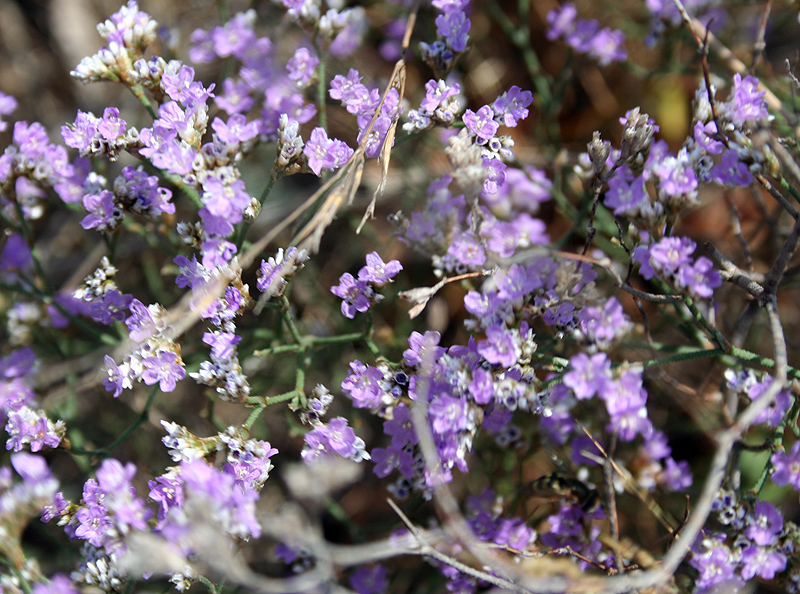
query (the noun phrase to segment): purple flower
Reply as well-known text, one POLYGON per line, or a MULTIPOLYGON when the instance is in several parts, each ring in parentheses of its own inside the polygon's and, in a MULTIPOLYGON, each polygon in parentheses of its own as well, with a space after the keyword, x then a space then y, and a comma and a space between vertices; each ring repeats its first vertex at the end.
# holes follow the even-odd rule
POLYGON ((335 454, 358 462, 370 458, 369 454, 364 449, 364 442, 356 436, 352 428, 348 426, 346 419, 339 417, 330 420, 329 424, 317 426, 305 435, 305 444, 301 456, 306 463, 311 463, 320 457, 335 454))
POLYGON ((175 388, 177 381, 184 379, 186 372, 182 365, 176 362, 178 358, 176 353, 169 351, 164 351, 157 356, 145 357, 142 362, 144 369, 142 373, 142 379, 147 386, 159 383, 160 390, 165 393, 172 392, 175 388))
POLYGON ((703 298, 709 298, 713 296, 713 290, 722 285, 722 280, 718 272, 714 269, 712 261, 704 256, 700 256, 692 265, 686 265, 680 269, 677 286, 688 288, 691 293, 703 298))
POLYGON ((558 9, 554 9, 548 12, 546 19, 548 25, 547 38, 552 41, 565 36, 572 32, 576 27, 577 10, 574 4, 570 3, 565 3, 558 9))
MULTIPOLYGON (((792 403, 792 397, 789 389, 781 389, 772 404, 766 409, 754 420, 754 424, 765 423, 772 427, 776 427, 783 421, 783 417, 790 408, 792 403)), ((747 389, 747 394, 752 402, 758 401, 772 384, 774 380, 771 376, 766 376, 763 380, 756 383, 747 389)))
POLYGON ((673 458, 670 457, 665 460, 665 468, 659 477, 659 483, 664 486, 667 490, 674 491, 684 491, 691 486, 693 481, 691 472, 689 468, 689 464, 685 461, 676 462, 673 458))
POLYGON ((315 56, 304 46, 296 50, 292 58, 288 61, 287 66, 288 75, 290 79, 296 81, 299 85, 303 86, 308 84, 313 76, 316 68, 319 63, 319 59, 315 56))
POLYGON ((584 514, 578 505, 564 505, 559 509, 557 513, 548 517, 547 521, 550 526, 550 532, 541 535, 542 542, 545 546, 554 547, 563 546, 563 543, 576 541, 576 537, 580 535, 583 530, 583 520, 584 514))
POLYGON ((358 280, 369 282, 376 286, 383 286, 392 280, 403 268, 399 261, 392 260, 385 264, 377 252, 372 252, 366 256, 366 265, 359 270, 358 275, 358 280))
POLYGON ((39 583, 34 586, 32 590, 32 594, 79 594, 78 590, 68 576, 61 574, 57 574, 52 576, 47 584, 43 583, 39 583))
POLYGON ((116 398, 121 394, 124 388, 124 384, 126 377, 114 361, 109 355, 105 355, 104 359, 106 366, 107 377, 103 379, 103 384, 107 391, 114 391, 113 397, 116 398))
POLYGON ((241 341, 242 337, 230 332, 206 332, 203 336, 203 342, 211 347, 211 356, 220 360, 231 360, 235 355, 235 346, 241 341))
POLYGON ((383 373, 377 368, 366 365, 357 360, 350 363, 350 372, 341 385, 342 390, 353 399, 354 406, 358 408, 371 408, 379 406, 385 391, 381 385, 383 378, 383 373))
POLYGON ((486 405, 493 399, 494 393, 494 383, 492 374, 479 366, 473 373, 473 377, 470 382, 468 392, 476 403, 482 405, 486 405))
POLYGON ((602 309, 594 307, 584 307, 578 314, 581 330, 588 341, 596 345, 601 349, 608 348, 615 339, 627 333, 632 326, 631 322, 624 312, 620 303, 615 297, 611 297, 606 302, 602 309))
POLYGON ((430 356, 429 363, 433 363, 445 354, 446 349, 438 346, 441 336, 439 332, 435 331, 426 331, 424 335, 417 332, 413 331, 408 340, 409 348, 404 351, 403 356, 405 364, 412 367, 419 365, 430 356))
POLYGON ((441 106, 446 105, 448 100, 457 96, 460 92, 460 84, 454 83, 452 87, 447 85, 445 81, 432 79, 425 84, 426 94, 425 98, 421 102, 420 107, 426 114, 432 114, 441 106))
POLYGON ((251 90, 250 86, 244 81, 237 81, 232 78, 226 78, 222 84, 223 92, 215 97, 215 101, 218 106, 229 114, 246 113, 254 105, 255 101, 249 94, 251 90))
POLYGON ((59 421, 55 423, 49 420, 42 410, 35 411, 27 406, 23 406, 17 410, 10 412, 5 429, 9 437, 6 443, 6 449, 17 452, 23 449, 23 446, 28 445, 31 452, 38 452, 44 447, 54 448, 58 446, 65 432, 64 422, 59 421))
POLYGON ((378 477, 383 478, 387 476, 396 469, 404 476, 408 478, 412 477, 414 473, 414 458, 412 454, 401 446, 393 444, 386 448, 373 448, 371 456, 375 465, 373 471, 378 477))
POLYGON ((500 545, 505 545, 518 550, 524 550, 531 544, 536 537, 536 532, 519 518, 512 518, 510 519, 502 518, 499 523, 492 538, 493 542, 500 545))
MULTIPOLYGON (((212 235, 200 244, 200 249, 202 253, 202 264, 205 269, 212 270, 218 267, 224 267, 229 263, 238 250, 235 244, 220 237, 212 235)), ((228 223, 224 223, 225 229, 229 228, 228 223)), ((213 219, 217 221, 223 221, 220 219, 213 219)))
POLYGON ((757 501, 751 515, 747 516, 747 527, 744 534, 757 545, 762 547, 771 546, 775 544, 784 524, 783 516, 773 505, 767 502, 757 501))
POLYGON ((232 114, 226 122, 217 117, 212 121, 211 126, 215 133, 214 135, 215 143, 223 143, 229 154, 235 153, 239 150, 241 145, 255 139, 258 134, 258 123, 255 121, 248 122, 244 114, 232 114))
POLYGON ((223 26, 214 27, 209 33, 216 54, 222 59, 232 55, 241 59, 246 58, 248 53, 256 42, 256 38, 253 29, 254 15, 249 12, 244 12, 236 15, 223 26))
POLYGON ((456 10, 445 13, 436 17, 435 22, 437 26, 437 33, 443 38, 448 46, 455 52, 462 52, 466 50, 467 43, 469 39, 469 31, 471 24, 463 11, 456 10))
POLYGON ((776 574, 785 570, 787 565, 787 557, 782 553, 764 548, 760 546, 748 546, 741 551, 741 575, 745 580, 749 580, 756 576, 766 580, 772 580, 776 574))
POLYGON ((602 394, 606 386, 611 380, 611 363, 606 354, 601 352, 590 357, 584 353, 580 353, 570 358, 570 371, 564 375, 564 384, 573 390, 576 398, 580 400, 590 398, 596 394, 602 394))
POLYGON ((614 61, 623 61, 627 59, 628 54, 622 47, 625 37, 621 30, 613 30, 607 27, 598 31, 592 36, 591 41, 587 49, 588 55, 596 60, 601 66, 605 66, 614 61))
POLYGON ((176 277, 175 283, 178 287, 183 288, 189 287, 194 291, 203 287, 210 278, 210 273, 202 265, 197 262, 197 258, 193 255, 191 261, 184 256, 179 255, 174 258, 173 262, 180 268, 180 272, 176 277))
POLYGON ((605 206, 612 209, 615 215, 624 215, 631 216, 635 215, 642 206, 647 204, 648 196, 644 187, 644 181, 642 177, 638 177, 629 184, 622 175, 615 175, 608 181, 608 190, 605 194, 604 201, 605 206))
POLYGON ((606 403, 606 407, 611 418, 608 430, 617 432, 621 441, 632 441, 638 433, 646 437, 652 430, 652 425, 647 416, 646 404, 647 400, 647 393, 642 384, 641 374, 631 371, 627 371, 616 381, 610 382, 602 396, 606 403))
POLYGON ((489 140, 494 136, 500 126, 494 119, 494 112, 489 105, 485 105, 475 112, 467 108, 462 119, 468 130, 477 136, 480 142, 485 142, 489 140))
POLYGON ((113 193, 107 190, 103 190, 100 194, 88 194, 83 197, 83 206, 89 213, 80 223, 84 229, 97 229, 102 232, 113 232, 117 228, 121 221, 123 216, 122 211, 116 204, 113 193))
MULTIPOLYGON (((202 460, 193 460, 182 462, 180 468, 180 477, 185 483, 184 491, 186 498, 201 498, 206 519, 217 522, 231 536, 240 538, 259 537, 262 530, 255 515, 258 493, 251 489, 244 490, 237 484, 234 476, 218 470, 202 460)), ((168 527, 163 532, 168 533, 168 527)))
POLYGON ((722 153, 721 162, 713 167, 710 171, 708 175, 709 180, 717 182, 721 185, 734 186, 746 186, 751 184, 753 180, 752 175, 748 166, 740 160, 736 151, 732 149, 727 149, 722 153))
POLYGON ((296 247, 291 247, 285 251, 280 247, 275 256, 261 262, 261 266, 258 275, 257 288, 268 297, 283 295, 288 283, 288 279, 304 266, 304 262, 309 258, 305 250, 298 251, 296 247))
POLYGON ((489 195, 496 194, 505 182, 505 173, 508 166, 499 159, 483 156, 483 168, 486 178, 483 185, 483 193, 489 195))
POLYGON ((339 279, 339 285, 331 287, 331 291, 334 295, 343 299, 341 306, 342 314, 349 319, 353 319, 356 312, 366 312, 371 306, 376 301, 382 297, 381 295, 376 295, 370 285, 365 281, 361 280, 357 280, 349 273, 344 273, 339 279))
POLYGON ((166 519, 169 509, 173 507, 182 507, 184 500, 183 484, 179 480, 165 476, 159 476, 152 480, 148 481, 149 493, 148 498, 159 505, 158 516, 159 524, 163 523, 166 519))
POLYGON ((370 112, 374 112, 380 101, 380 93, 378 89, 369 90, 366 86, 361 83, 361 78, 357 70, 350 69, 347 76, 336 75, 331 82, 330 86, 329 95, 334 99, 341 101, 350 113, 357 114, 370 112))
POLYGON ((497 254, 502 258, 507 258, 513 255, 518 245, 520 239, 518 231, 516 227, 513 223, 499 220, 492 217, 485 221, 481 226, 481 235, 485 240, 487 248, 497 254))
POLYGON ((714 139, 712 135, 716 136, 718 133, 717 127, 715 122, 712 121, 705 124, 701 122, 696 122, 694 129, 694 138, 698 145, 710 154, 720 154, 725 148, 723 142, 714 139))
POLYGON ((77 510, 75 514, 75 519, 78 525, 75 530, 75 537, 86 540, 95 547, 101 548, 109 536, 108 534, 114 526, 112 522, 108 517, 106 508, 101 505, 88 505, 77 510))
POLYGON ((97 121, 97 132, 104 140, 113 142, 125 134, 127 124, 120 116, 118 108, 113 107, 109 107, 104 109, 103 117, 97 121))
POLYGON ((93 301, 88 302, 89 307, 87 313, 93 319, 105 325, 109 325, 115 321, 124 321, 126 316, 125 312, 129 307, 133 299, 131 295, 127 294, 122 294, 116 289, 112 289, 93 301))
MULTIPOLYGON (((17 102, 14 97, 1 92, 0 93, 0 116, 5 116, 11 114, 17 107, 17 102)), ((0 132, 7 130, 8 123, 0 119, 0 132)))
POLYGON ((392 445, 401 448, 409 444, 414 444, 418 443, 418 438, 414 430, 410 415, 410 411, 407 405, 401 403, 392 410, 392 418, 385 421, 383 425, 384 433, 392 437, 392 445))
POLYGON ((724 584, 732 586, 729 590, 723 589, 718 591, 736 591, 736 587, 743 586, 742 580, 734 573, 737 564, 729 549, 722 544, 714 547, 709 551, 702 554, 695 553, 689 562, 700 574, 695 586, 700 591, 705 592, 716 586, 724 584))
POLYGON ((498 292, 497 294, 500 299, 513 303, 517 302, 521 303, 522 299, 528 294, 540 288, 541 288, 541 280, 535 275, 531 275, 526 268, 520 264, 512 264, 506 272, 500 271, 496 274, 498 292))
POLYGON ((428 408, 428 417, 434 432, 441 434, 465 430, 474 421, 470 417, 470 411, 465 400, 444 394, 445 395, 439 395, 433 399, 428 408))
POLYGON ((350 577, 350 584, 357 594, 381 594, 387 591, 388 584, 387 573, 387 569, 382 565, 365 566, 367 565, 358 568, 350 577))
POLYGON ((233 226, 237 224, 242 220, 244 210, 250 205, 251 199, 245 188, 244 182, 240 179, 234 180, 227 184, 215 177, 209 175, 203 183, 203 190, 202 199, 204 206, 199 213, 208 232, 224 237, 230 234, 233 230, 233 226))
POLYGON ((496 292, 481 293, 473 290, 468 292, 464 299, 465 309, 471 314, 479 318, 484 318, 488 319, 494 316, 497 309, 501 307, 503 303, 498 297, 496 292))
POLYGON ((33 263, 32 254, 24 238, 19 234, 15 233, 11 233, 7 238, 0 254, 0 270, 10 271, 11 270, 24 271, 31 267, 33 263))
POLYGON ((480 241, 473 232, 469 231, 460 232, 456 230, 452 241, 448 247, 447 253, 452 256, 460 263, 472 269, 477 268, 483 265, 487 258, 486 253, 480 241))
POLYGON ((517 361, 521 353, 521 349, 517 339, 511 331, 509 331, 499 324, 493 324, 486 329, 486 339, 478 342, 478 352, 485 358, 487 362, 504 367, 512 367, 517 361))
POLYGON ((513 85, 509 90, 495 100, 493 107, 495 113, 503 122, 506 127, 515 127, 520 120, 524 119, 528 116, 529 112, 527 108, 532 102, 533 97, 531 91, 523 91, 518 85, 513 85))
POLYGON ((308 141, 303 148, 303 152, 308 159, 308 165, 315 174, 319 176, 323 168, 324 169, 331 171, 344 165, 353 153, 353 150, 340 140, 334 139, 329 139, 326 132, 323 128, 317 127, 312 131, 308 141))
POLYGON ((696 191, 698 186, 698 182, 694 172, 691 168, 686 150, 682 148, 677 157, 669 155, 665 157, 653 167, 653 172, 659 177, 659 191, 669 197, 675 197, 692 196, 696 191))
POLYGON ((696 246, 695 242, 690 239, 683 237, 676 237, 670 236, 662 239, 649 247, 650 264, 653 268, 660 271, 667 276, 677 273, 683 267, 687 266, 691 261, 690 256, 695 250, 696 246))
POLYGON ((759 82, 757 78, 749 75, 742 79, 741 74, 734 74, 734 86, 730 102, 727 105, 727 115, 734 124, 741 127, 748 121, 755 122, 766 120, 769 116, 766 102, 763 98, 766 93, 758 90, 759 82))
POLYGON ((187 65, 181 65, 177 73, 173 74, 166 71, 162 77, 162 85, 169 98, 175 101, 179 101, 184 104, 188 104, 190 96, 188 93, 189 86, 194 82, 195 72, 193 68, 187 65))
POLYGON ((164 329, 165 325, 160 316, 153 318, 153 312, 158 311, 157 306, 146 307, 142 302, 134 298, 130 305, 130 315, 125 322, 128 329, 131 340, 140 343, 159 334, 164 329))

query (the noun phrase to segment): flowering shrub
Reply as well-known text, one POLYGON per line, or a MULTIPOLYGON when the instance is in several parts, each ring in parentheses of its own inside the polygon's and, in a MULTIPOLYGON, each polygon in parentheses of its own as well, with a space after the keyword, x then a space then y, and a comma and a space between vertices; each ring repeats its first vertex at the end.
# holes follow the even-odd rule
POLYGON ((6 142, 0 161, 1 287, 0 414, 10 455, 0 470, 0 589, 33 594, 186 590, 322 593, 348 586, 360 594, 413 591, 616 592, 733 592, 758 582, 777 591, 800 592, 800 530, 796 521, 800 466, 795 252, 800 241, 800 176, 793 62, 774 68, 764 62, 768 23, 797 35, 796 13, 768 2, 757 11, 710 1, 563 4, 541 13, 466 0, 401 1, 346 7, 341 2, 278 0, 194 30, 183 47, 133 0, 96 26, 104 45, 70 72, 81 83, 110 82, 131 92, 139 104, 76 112, 58 131, 14 117, 21 100, 0 91, 0 130, 6 142), (657 64, 666 71, 680 64, 692 107, 682 126, 613 96, 610 83, 650 76, 657 64), (482 87, 475 58, 495 43, 505 43, 508 71, 482 87), (594 103, 593 132, 567 125, 582 93, 594 103), (81 242, 53 240, 54 225, 81 242))

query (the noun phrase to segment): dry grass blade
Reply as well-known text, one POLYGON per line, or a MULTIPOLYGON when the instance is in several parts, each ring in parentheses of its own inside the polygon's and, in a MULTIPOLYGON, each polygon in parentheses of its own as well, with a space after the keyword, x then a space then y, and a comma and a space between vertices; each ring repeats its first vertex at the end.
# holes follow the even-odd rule
POLYGON ((381 164, 381 177, 370 202, 355 232, 359 233, 368 219, 372 218, 378 197, 383 194, 388 176, 391 152, 401 111, 399 105, 403 101, 406 78, 406 68, 405 61, 401 58, 396 64, 389 85, 385 91, 381 101, 382 105, 390 89, 395 88, 398 92, 398 108, 393 116, 382 145, 381 152, 378 159, 381 164))
POLYGON ((638 484, 627 469, 623 468, 612 459, 608 457, 608 454, 601 444, 597 441, 591 433, 581 422, 577 423, 601 454, 602 457, 592 455, 598 463, 602 464, 604 458, 608 459, 615 472, 622 478, 625 490, 630 494, 639 499, 651 512, 662 525, 666 529, 673 534, 680 524, 671 513, 661 507, 651 494, 638 484))
MULTIPOLYGON (((321 238, 343 204, 351 204, 361 180, 365 159, 366 148, 376 121, 380 115, 390 90, 395 88, 398 92, 398 103, 403 100, 406 78, 406 68, 404 56, 396 63, 391 77, 382 95, 374 114, 364 132, 360 144, 346 164, 312 197, 314 202, 330 188, 330 192, 321 207, 308 223, 296 234, 291 243, 300 247, 304 247, 314 254, 318 251, 321 238), (346 176, 339 175, 346 169, 346 176)), ((383 142, 379 159, 382 164, 382 176, 371 201, 357 229, 359 233, 367 219, 373 215, 377 198, 384 190, 388 173, 391 150, 400 113, 398 106, 383 142)), ((416 21, 417 3, 411 10, 403 41, 403 53, 407 50, 411 34, 416 21)), ((307 208, 305 203, 302 208, 307 208)))
POLYGON ((344 175, 336 175, 317 192, 312 197, 314 203, 329 187, 331 189, 321 206, 313 216, 297 233, 290 243, 300 248, 308 249, 312 254, 318 252, 322 236, 335 217, 342 205, 351 203, 361 181, 365 160, 363 146, 360 146, 340 171, 344 175))

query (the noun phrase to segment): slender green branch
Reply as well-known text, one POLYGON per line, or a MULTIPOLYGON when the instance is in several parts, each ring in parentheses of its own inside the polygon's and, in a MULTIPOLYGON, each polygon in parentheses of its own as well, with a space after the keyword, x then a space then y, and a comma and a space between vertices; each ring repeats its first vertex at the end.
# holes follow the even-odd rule
POLYGON ((129 88, 133 94, 145 108, 153 119, 154 120, 158 118, 158 115, 155 110, 149 98, 146 96, 145 91, 141 84, 130 84, 129 88))
MULTIPOLYGON (((759 495, 764 486, 772 468, 771 455, 767 460, 767 461, 761 474, 750 492, 755 496, 759 495)), ((787 417, 776 429, 771 441, 771 451, 775 451, 781 446, 785 432, 786 422, 788 421, 789 415, 787 417)))
POLYGON ((317 67, 317 72, 318 82, 316 90, 317 94, 316 100, 319 125, 327 131, 327 117, 326 102, 327 96, 326 65, 327 55, 320 51, 320 46, 314 41, 314 47, 319 58, 319 63, 317 67))
POLYGON ((247 399, 247 404, 258 406, 267 406, 293 400, 293 399, 302 396, 302 390, 290 390, 292 391, 269 397, 251 397, 247 399))
POLYGON ((281 303, 282 307, 281 311, 283 319, 295 343, 303 346, 304 342, 295 324, 291 313, 290 304, 287 297, 284 294, 281 298, 281 303))
POLYGON ((263 398, 261 403, 253 409, 246 420, 242 425, 242 429, 249 432, 255 422, 264 410, 266 409, 267 405, 263 398))
POLYGON ((106 458, 110 456, 112 451, 132 435, 135 430, 147 420, 149 412, 156 395, 159 391, 158 386, 153 386, 143 409, 132 423, 111 443, 106 447, 93 450, 87 450, 79 448, 71 448, 67 451, 74 455, 99 456, 106 458))
POLYGON ((159 390, 158 386, 153 386, 144 407, 133 423, 120 434, 106 449, 109 453, 112 451, 122 443, 142 424, 148 419, 150 409, 159 390))
POLYGON ((718 357, 726 354, 724 350, 718 348, 716 349, 703 349, 677 353, 663 357, 641 361, 640 364, 645 368, 654 367, 676 362, 708 357, 718 357))
MULTIPOLYGON (((728 351, 730 355, 744 362, 758 365, 770 369, 774 369, 776 365, 774 360, 731 345, 728 351)), ((788 367, 788 375, 796 379, 800 379, 800 370, 792 367, 788 367)))

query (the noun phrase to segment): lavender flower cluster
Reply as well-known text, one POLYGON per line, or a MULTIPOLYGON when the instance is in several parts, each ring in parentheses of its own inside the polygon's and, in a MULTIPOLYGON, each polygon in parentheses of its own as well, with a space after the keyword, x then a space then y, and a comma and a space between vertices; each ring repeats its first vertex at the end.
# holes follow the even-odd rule
MULTIPOLYGON (((753 60, 749 69, 723 46, 729 27, 718 1, 648 2, 649 32, 632 20, 612 29, 595 5, 566 3, 540 16, 540 40, 530 37, 535 17, 522 2, 512 18, 501 3, 440 0, 350 6, 330 0, 277 0, 192 32, 185 60, 157 55, 160 25, 133 0, 96 27, 105 45, 70 72, 81 83, 111 82, 129 89, 142 108, 77 111, 53 142, 44 124, 10 119, 21 101, 0 91, 0 134, 9 133, 0 162, 0 333, 0 411, 10 463, 0 467, 0 591, 15 594, 187 590, 327 593, 348 585, 359 594, 427 590, 458 593, 599 591, 736 592, 758 583, 800 593, 800 531, 790 502, 800 490, 799 373, 791 335, 800 226, 800 158, 792 98, 800 89, 792 64, 783 79, 753 60), (614 98, 617 120, 574 142, 560 140, 559 122, 544 122, 570 100, 569 87, 640 70, 639 46, 687 46, 700 57, 683 68, 693 73, 684 134, 678 141, 640 107, 614 98), (66 282, 46 228, 50 220, 65 221, 98 245, 66 282), (485 87, 476 60, 492 47, 488 26, 502 31, 521 58, 485 87), (357 231, 350 230, 349 214, 368 185, 375 185, 372 204, 357 231), (53 560, 37 554, 29 527, 35 526, 61 548, 53 560), (564 71, 550 74, 539 44, 564 54, 564 71), (300 205, 289 203, 311 180, 320 188, 300 205), (424 558, 410 586, 404 556, 424 558), (706 214, 715 203, 731 215, 728 225, 706 214), (531 130, 547 130, 553 146, 532 140, 531 130)), ((769 8, 752 47, 764 47, 769 8)))

